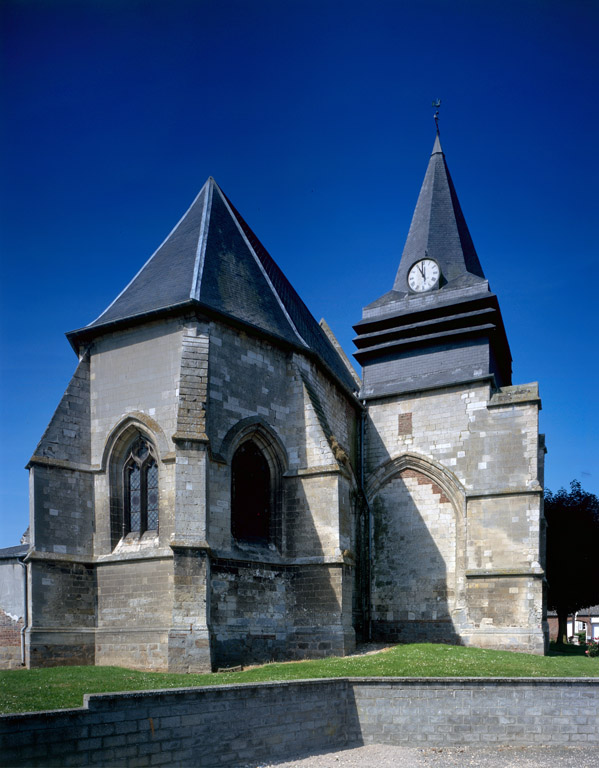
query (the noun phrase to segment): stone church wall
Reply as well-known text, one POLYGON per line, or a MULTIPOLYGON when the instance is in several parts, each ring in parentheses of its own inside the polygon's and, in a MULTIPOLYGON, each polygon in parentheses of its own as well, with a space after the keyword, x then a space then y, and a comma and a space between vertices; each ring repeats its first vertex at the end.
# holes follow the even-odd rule
POLYGON ((369 402, 367 481, 374 516, 373 591, 373 618, 381 636, 405 639, 422 637, 420 621, 427 621, 434 636, 443 630, 431 604, 445 605, 446 636, 457 642, 502 648, 517 647, 542 654, 546 635, 543 615, 541 554, 542 538, 542 447, 538 438, 538 394, 536 385, 509 386, 494 392, 484 383, 466 388, 449 388, 369 402), (393 599, 392 582, 409 584, 402 597, 393 599), (410 582, 426 585, 421 595, 410 598, 410 582), (426 551, 425 566, 419 558, 426 551))
POLYGON ((37 551, 52 552, 60 554, 92 555, 93 509, 93 480, 90 474, 90 383, 89 359, 86 355, 79 364, 30 462, 30 496, 33 542, 37 551))
POLYGON ((224 666, 290 659, 313 658, 344 653, 345 640, 342 622, 343 588, 341 567, 323 564, 308 565, 243 562, 236 560, 216 560, 212 565, 211 621, 213 629, 213 649, 216 666, 224 666))
POLYGON ((266 341, 258 339, 213 322, 209 335, 209 387, 206 423, 212 455, 218 460, 210 462, 209 469, 208 535, 212 548, 229 550, 231 546, 230 500, 231 488, 230 461, 246 424, 259 424, 263 426, 269 439, 274 441, 275 451, 281 463, 292 462, 295 446, 291 436, 294 419, 294 405, 288 384, 289 362, 287 353, 266 341))
POLYGON ((26 631, 27 639, 27 665, 31 667, 94 663, 95 653, 96 583, 94 569, 87 564, 71 560, 68 556, 45 557, 42 553, 33 556, 29 566, 30 611, 33 620, 26 631))
POLYGON ((177 410, 177 391, 179 384, 182 335, 182 324, 174 320, 161 324, 154 323, 117 334, 110 334, 94 344, 92 356, 92 460, 97 470, 95 485, 96 514, 95 555, 100 558, 129 555, 135 547, 134 542, 123 542, 116 551, 115 546, 122 534, 111 526, 111 485, 116 480, 111 474, 111 459, 118 454, 119 444, 137 429, 149 437, 156 451, 159 470, 159 539, 146 534, 137 548, 136 557, 155 554, 156 547, 167 547, 174 529, 175 483, 175 453, 172 438, 176 428, 177 410))
POLYGON ((173 563, 171 558, 135 560, 102 564, 98 568, 98 620, 96 656, 96 663, 103 665, 120 665, 141 669, 168 669, 168 632, 171 625, 173 593, 173 563))
POLYGON ((225 666, 249 659, 253 661, 343 653, 343 649, 354 646, 351 612, 354 572, 351 564, 344 569, 342 552, 351 548, 355 523, 350 496, 352 469, 349 456, 356 457, 356 412, 347 399, 307 358, 212 322, 209 332, 210 346, 207 427, 213 458, 209 467, 209 490, 208 539, 212 548, 210 619, 215 664, 225 666), (279 472, 277 539, 266 550, 232 542, 230 513, 231 495, 231 458, 240 439, 256 430, 271 448, 279 472))
POLYGON ((90 465, 90 392, 89 358, 83 356, 30 462, 30 502, 32 542, 35 549, 28 562, 30 619, 26 632, 27 644, 26 661, 29 666, 94 663, 95 575, 90 565, 93 535, 93 478, 90 465))
MULTIPOLYGON (((137 430, 149 437, 156 451, 159 471, 159 539, 144 536, 136 553, 138 557, 155 554, 156 547, 167 547, 173 531, 175 491, 174 450, 172 439, 176 426, 176 394, 179 383, 182 331, 181 323, 176 320, 162 323, 153 323, 118 333, 109 334, 94 343, 91 355, 91 422, 92 426, 91 455, 95 471, 95 491, 96 525, 94 540, 94 555, 99 558, 127 556, 136 547, 134 542, 123 542, 119 549, 114 548, 123 534, 111 507, 115 484, 120 446, 137 430)), ((100 623, 103 608, 101 598, 98 606, 100 623)))
POLYGON ((210 591, 210 563, 207 550, 193 548, 173 546, 174 551, 173 574, 174 593, 172 603, 172 626, 169 633, 168 664, 169 671, 185 673, 211 670, 213 665, 210 649, 210 635, 207 623, 208 619, 210 591))
POLYGON ((130 330, 106 335, 94 343, 91 365, 92 385, 91 393, 92 461, 94 465, 101 465, 109 436, 115 428, 130 412, 142 412, 155 421, 165 435, 169 448, 173 448, 170 438, 176 431, 176 409, 179 380, 182 336, 180 322, 169 321, 144 325, 130 330))
MULTIPOLYGON (((76 663, 118 664, 140 668, 198 671, 220 664, 342 653, 353 647, 352 608, 355 586, 355 520, 352 499, 357 430, 356 408, 320 370, 304 357, 215 322, 185 319, 108 334, 94 343, 75 380, 85 382, 87 398, 79 397, 87 421, 86 448, 77 455, 88 463, 36 464, 31 474, 36 502, 49 523, 38 527, 38 545, 32 561, 32 595, 37 627, 29 631, 31 664, 60 663, 68 656, 76 663), (250 424, 271 447, 278 471, 276 542, 258 551, 232 542, 230 513, 232 452, 250 424), (128 443, 137 430, 151 438, 159 461, 160 531, 123 537, 114 520, 113 499, 120 445, 128 443), (62 544, 60 527, 53 528, 54 509, 47 500, 65 499, 73 522, 66 533, 70 545, 62 544), (52 547, 54 560, 42 559, 43 547, 52 547), (55 601, 70 608, 66 617, 55 601)), ((64 428, 55 419, 48 431, 54 434, 64 428)), ((57 413, 69 410, 63 402, 57 413)))
POLYGON ((460 533, 454 507, 441 488, 425 475, 410 469, 405 469, 384 485, 373 504, 375 557, 373 564, 374 577, 372 615, 374 636, 409 642, 428 641, 457 642, 458 638, 451 618, 459 601, 457 592, 463 585, 458 585, 456 559, 460 533))
POLYGON ((96 513, 95 553, 97 560, 97 605, 96 664, 118 664, 135 668, 168 669, 169 633, 172 626, 173 596, 173 553, 168 544, 174 531, 175 483, 175 453, 172 439, 176 426, 182 338, 182 323, 173 321, 160 324, 150 324, 121 333, 108 335, 94 344, 91 361, 92 383, 92 458, 97 470, 95 485, 96 513), (136 430, 148 436, 155 447, 159 470, 159 531, 121 538, 122 532, 111 519, 115 477, 112 462, 116 463, 120 442, 127 442, 136 430))
POLYGON ((93 475, 88 472, 47 465, 37 465, 32 468, 30 480, 36 504, 35 515, 35 525, 33 533, 36 551, 50 552, 83 556, 91 556, 93 537, 93 475))

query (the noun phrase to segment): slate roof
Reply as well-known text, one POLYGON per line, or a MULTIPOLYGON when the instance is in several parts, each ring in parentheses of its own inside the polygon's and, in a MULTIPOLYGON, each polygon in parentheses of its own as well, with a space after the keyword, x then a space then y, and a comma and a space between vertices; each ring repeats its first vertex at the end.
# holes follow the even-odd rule
POLYGON ((102 330, 156 314, 193 307, 211 310, 314 354, 341 383, 352 392, 356 389, 355 381, 325 334, 275 262, 212 177, 207 181, 187 211, 166 239, 127 286, 98 318, 84 328, 66 335, 73 344, 102 330))
POLYGON ((484 274, 471 238, 445 159, 438 132, 420 192, 394 284, 393 291, 407 293, 407 272, 415 262, 427 256, 438 261, 447 288, 462 286, 484 281, 484 274))
POLYGON ((12 559, 22 557, 27 554, 29 548, 29 544, 22 544, 14 546, 0 549, 0 559, 12 559))

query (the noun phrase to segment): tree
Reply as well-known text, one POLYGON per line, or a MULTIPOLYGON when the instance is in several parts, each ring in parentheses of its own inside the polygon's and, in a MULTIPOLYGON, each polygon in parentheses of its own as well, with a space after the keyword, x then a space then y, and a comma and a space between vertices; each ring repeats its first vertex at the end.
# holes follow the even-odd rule
POLYGON ((567 643, 567 616, 579 610, 599 603, 599 497, 583 490, 580 483, 575 480, 570 483, 570 492, 562 488, 554 495, 548 488, 545 493, 545 515, 547 522, 547 552, 546 569, 548 585, 548 609, 557 611, 558 621, 558 642, 567 643))

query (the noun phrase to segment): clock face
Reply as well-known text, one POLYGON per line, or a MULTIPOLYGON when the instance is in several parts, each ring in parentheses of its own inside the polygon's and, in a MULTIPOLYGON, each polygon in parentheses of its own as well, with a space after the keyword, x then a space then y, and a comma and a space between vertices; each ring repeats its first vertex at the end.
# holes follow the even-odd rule
POLYGON ((415 263, 411 268, 408 274, 408 283, 411 290, 418 293, 430 290, 437 285, 440 277, 440 270, 438 265, 433 259, 425 258, 415 263))

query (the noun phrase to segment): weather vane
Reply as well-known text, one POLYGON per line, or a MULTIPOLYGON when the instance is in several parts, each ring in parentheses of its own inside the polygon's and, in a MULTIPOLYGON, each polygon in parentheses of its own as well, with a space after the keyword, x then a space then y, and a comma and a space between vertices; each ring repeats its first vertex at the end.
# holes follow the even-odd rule
POLYGON ((437 99, 432 101, 432 107, 436 110, 434 116, 434 118, 436 126, 437 134, 439 131, 439 127, 438 123, 439 117, 439 109, 441 105, 441 100, 437 98, 437 99))

